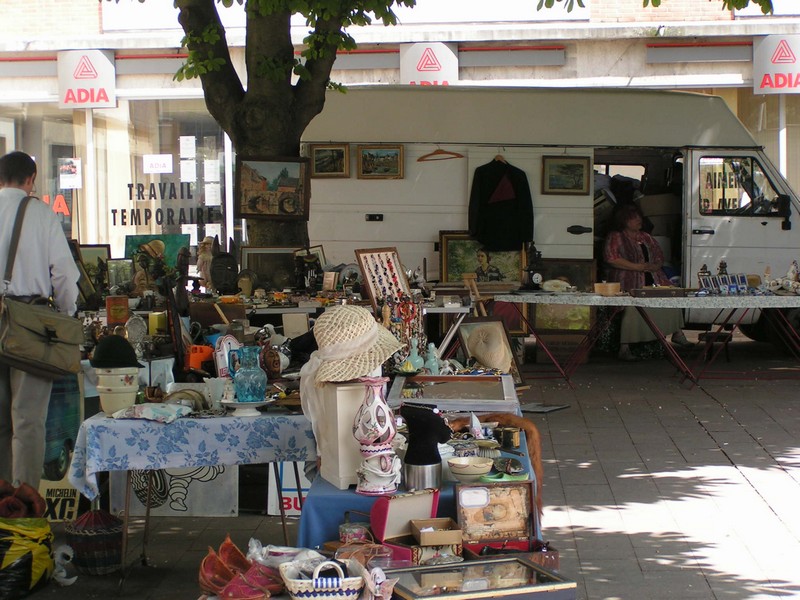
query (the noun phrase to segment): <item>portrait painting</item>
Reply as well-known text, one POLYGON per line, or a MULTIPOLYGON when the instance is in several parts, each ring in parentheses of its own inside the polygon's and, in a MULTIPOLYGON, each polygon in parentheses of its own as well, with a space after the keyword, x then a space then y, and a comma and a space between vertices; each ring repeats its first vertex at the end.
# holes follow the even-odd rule
POLYGON ((440 231, 440 282, 445 283, 462 283, 464 273, 475 273, 478 287, 509 289, 518 288, 522 280, 522 272, 526 265, 526 255, 521 244, 519 251, 492 252, 488 250, 479 242, 470 237, 467 231, 440 231))

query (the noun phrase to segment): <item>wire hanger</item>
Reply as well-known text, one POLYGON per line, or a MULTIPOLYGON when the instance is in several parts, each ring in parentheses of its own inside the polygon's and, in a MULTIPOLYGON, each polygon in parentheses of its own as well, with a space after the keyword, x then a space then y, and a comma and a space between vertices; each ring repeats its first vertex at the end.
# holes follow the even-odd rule
POLYGON ((464 157, 464 155, 460 153, 452 151, 444 150, 438 148, 432 152, 423 155, 418 158, 416 162, 421 162, 443 160, 450 160, 464 157))

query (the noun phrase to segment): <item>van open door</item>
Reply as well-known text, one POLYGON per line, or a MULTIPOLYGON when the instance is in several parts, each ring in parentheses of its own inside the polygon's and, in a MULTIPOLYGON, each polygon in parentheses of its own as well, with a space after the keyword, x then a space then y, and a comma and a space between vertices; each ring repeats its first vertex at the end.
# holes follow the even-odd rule
MULTIPOLYGON (((689 173, 685 180, 690 195, 685 244, 684 280, 688 287, 696 287, 698 283, 697 273, 705 266, 712 274, 716 274, 722 261, 726 263, 728 274, 743 273, 763 277, 768 266, 774 277, 783 275, 789 268, 793 258, 797 256, 798 234, 797 228, 792 228, 791 190, 763 153, 751 151, 692 150, 688 152, 689 173)), ((714 321, 713 311, 690 310, 686 316, 687 323, 710 323, 714 321)), ((756 311, 746 316, 742 323, 754 323, 760 315, 756 311)))

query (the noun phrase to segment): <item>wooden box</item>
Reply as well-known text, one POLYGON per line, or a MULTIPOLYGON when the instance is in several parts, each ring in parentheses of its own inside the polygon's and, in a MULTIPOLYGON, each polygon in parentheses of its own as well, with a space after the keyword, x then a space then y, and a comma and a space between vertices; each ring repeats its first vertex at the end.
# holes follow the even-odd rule
POLYGON ((457 520, 462 531, 464 557, 472 559, 482 558, 481 551, 488 546, 496 551, 507 550, 514 552, 532 552, 536 542, 536 533, 538 529, 536 522, 535 489, 533 480, 502 483, 483 483, 456 485, 457 520))
POLYGON ((395 496, 378 498, 370 511, 370 523, 372 531, 377 541, 392 549, 394 560, 408 560, 413 564, 419 564, 437 555, 450 554, 461 556, 462 547, 460 543, 436 545, 421 545, 412 534, 411 521, 421 519, 432 519, 436 514, 438 504, 439 490, 429 488, 395 496))

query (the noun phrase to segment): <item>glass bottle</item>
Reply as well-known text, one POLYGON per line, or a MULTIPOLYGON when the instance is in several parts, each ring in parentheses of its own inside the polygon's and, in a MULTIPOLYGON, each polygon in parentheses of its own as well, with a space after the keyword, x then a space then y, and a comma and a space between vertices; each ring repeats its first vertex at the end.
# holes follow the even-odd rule
POLYGON ((239 349, 241 356, 241 365, 236 371, 234 377, 234 386, 237 398, 237 402, 262 402, 265 400, 267 385, 267 374, 259 367, 259 353, 261 348, 257 346, 245 346, 239 349))
POLYGON ((424 364, 425 368, 429 371, 431 375, 440 375, 440 370, 435 343, 428 343, 426 359, 424 364))

